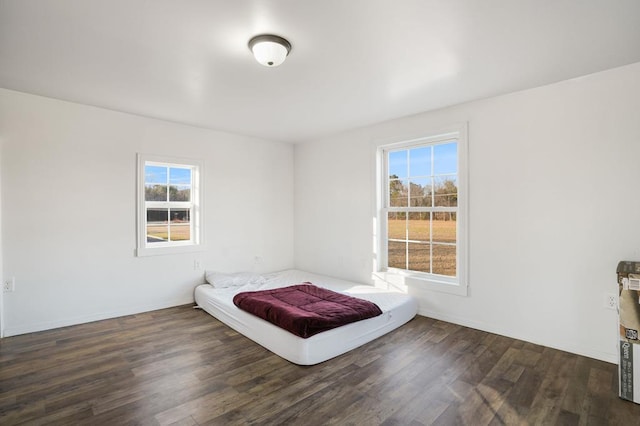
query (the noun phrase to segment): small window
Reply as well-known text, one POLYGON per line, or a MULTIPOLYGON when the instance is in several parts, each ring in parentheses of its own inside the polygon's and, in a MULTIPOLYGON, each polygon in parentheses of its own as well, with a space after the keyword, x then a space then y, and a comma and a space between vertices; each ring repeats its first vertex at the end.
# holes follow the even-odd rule
POLYGON ((430 284, 466 285, 466 184, 466 147, 465 132, 462 130, 383 146, 378 149, 381 166, 379 216, 380 229, 378 242, 381 271, 402 274, 430 284))
POLYGON ((137 256, 174 253, 186 251, 193 251, 200 248, 202 230, 200 218, 202 214, 201 180, 202 168, 198 161, 157 157, 139 154, 138 161, 138 237, 137 256))

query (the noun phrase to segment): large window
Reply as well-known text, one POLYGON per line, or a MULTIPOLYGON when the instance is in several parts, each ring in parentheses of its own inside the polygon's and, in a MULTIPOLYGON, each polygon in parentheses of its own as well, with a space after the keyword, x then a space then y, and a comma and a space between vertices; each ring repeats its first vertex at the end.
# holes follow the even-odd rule
POLYGON ((195 161, 138 155, 138 240, 137 255, 160 254, 192 250, 201 244, 201 227, 200 223, 201 207, 201 166, 195 161))
POLYGON ((381 225, 379 246, 381 251, 380 262, 383 270, 409 275, 422 280, 444 284, 464 284, 466 239, 465 173, 466 143, 464 132, 459 131, 383 146, 379 151, 381 159, 381 203, 379 217, 381 225))

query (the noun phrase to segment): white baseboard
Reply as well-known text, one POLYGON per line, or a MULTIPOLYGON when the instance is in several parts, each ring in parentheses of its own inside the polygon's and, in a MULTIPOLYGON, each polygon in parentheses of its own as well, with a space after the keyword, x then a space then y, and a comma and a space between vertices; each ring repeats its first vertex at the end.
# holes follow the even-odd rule
POLYGON ((527 338, 527 336, 517 335, 511 331, 480 322, 475 321, 455 316, 434 312, 420 308, 418 314, 427 317, 460 325, 471 328, 535 344, 591 358, 614 364, 618 364, 619 356, 614 352, 604 352, 585 347, 575 347, 572 345, 567 345, 536 341, 536 339, 527 338))
POLYGON ((194 303, 193 297, 188 298, 178 299, 144 305, 134 306, 116 310, 89 315, 67 318, 53 321, 49 321, 15 326, 5 326, 4 333, 4 337, 14 336, 24 334, 54 329, 57 328, 114 318, 146 312, 173 307, 187 304, 194 303))

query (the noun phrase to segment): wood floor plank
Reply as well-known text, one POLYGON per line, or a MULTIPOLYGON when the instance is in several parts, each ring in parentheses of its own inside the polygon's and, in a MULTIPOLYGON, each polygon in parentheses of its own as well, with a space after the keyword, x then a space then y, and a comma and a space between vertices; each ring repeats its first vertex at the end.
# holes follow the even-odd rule
POLYGON ((0 424, 5 425, 222 425, 268 424, 409 425, 539 425, 638 424, 640 406, 617 398, 617 367, 611 364, 429 318, 417 317, 396 331, 341 356, 314 366, 298 366, 285 361, 201 311, 184 306, 0 340, 0 424))
POLYGON ((553 351, 553 356, 551 361, 547 366, 547 370, 530 409, 528 417, 534 424, 553 424, 557 419, 561 408, 562 398, 569 383, 569 374, 575 362, 576 357, 570 354, 558 351, 553 351))

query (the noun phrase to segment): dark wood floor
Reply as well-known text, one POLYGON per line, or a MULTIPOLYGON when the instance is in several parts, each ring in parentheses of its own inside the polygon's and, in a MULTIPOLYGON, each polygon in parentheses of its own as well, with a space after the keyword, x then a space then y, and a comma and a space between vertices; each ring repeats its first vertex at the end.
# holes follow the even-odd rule
POLYGON ((419 316, 394 332, 349 353, 316 366, 302 367, 289 363, 238 334, 205 313, 185 306, 0 340, 0 424, 180 425, 274 424, 407 425, 435 424, 439 425, 602 424, 639 425, 640 406, 617 398, 617 372, 615 365, 419 316))

